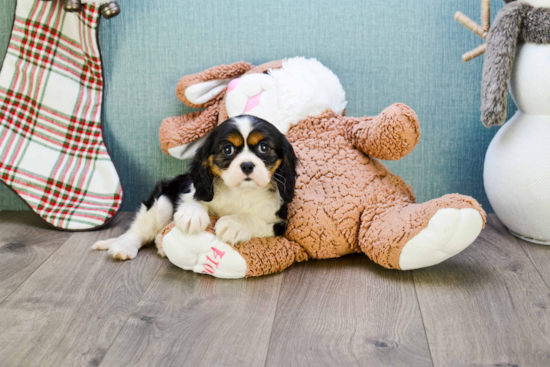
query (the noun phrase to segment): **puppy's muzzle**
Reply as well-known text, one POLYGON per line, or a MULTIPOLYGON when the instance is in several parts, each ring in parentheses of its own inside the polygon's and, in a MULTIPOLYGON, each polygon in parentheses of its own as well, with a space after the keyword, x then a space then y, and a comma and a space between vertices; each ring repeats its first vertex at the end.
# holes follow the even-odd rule
POLYGON ((254 171, 254 167, 255 167, 254 163, 250 162, 242 162, 240 166, 243 173, 248 176, 249 175, 254 171))

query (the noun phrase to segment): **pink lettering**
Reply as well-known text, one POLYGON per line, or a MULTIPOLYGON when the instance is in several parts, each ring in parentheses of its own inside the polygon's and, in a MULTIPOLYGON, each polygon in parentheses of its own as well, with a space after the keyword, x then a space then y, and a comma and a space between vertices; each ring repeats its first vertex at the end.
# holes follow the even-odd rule
POLYGON ((214 274, 215 273, 215 269, 209 264, 204 264, 204 266, 203 266, 205 270, 211 274, 214 274))
POLYGON ((214 260, 212 260, 208 255, 206 256, 209 261, 213 263, 216 267, 216 269, 219 265, 219 262, 215 262, 214 260))
POLYGON ((225 254, 225 252, 223 252, 218 249, 214 247, 211 247, 211 249, 212 249, 214 253, 214 257, 215 259, 219 257, 221 260, 225 254))

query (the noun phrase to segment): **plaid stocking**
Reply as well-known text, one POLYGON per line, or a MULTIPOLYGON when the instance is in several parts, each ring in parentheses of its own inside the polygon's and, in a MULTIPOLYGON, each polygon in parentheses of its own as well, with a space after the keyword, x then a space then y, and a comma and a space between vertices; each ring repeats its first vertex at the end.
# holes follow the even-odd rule
POLYGON ((12 189, 46 222, 61 229, 83 230, 101 226, 113 218, 122 205, 122 189, 118 175, 103 141, 101 126, 103 87, 102 61, 98 45, 97 33, 100 16, 98 4, 84 4, 81 13, 70 13, 63 11, 63 0, 54 0, 50 2, 30 0, 18 0, 11 39, 0 73, 0 179, 12 189))

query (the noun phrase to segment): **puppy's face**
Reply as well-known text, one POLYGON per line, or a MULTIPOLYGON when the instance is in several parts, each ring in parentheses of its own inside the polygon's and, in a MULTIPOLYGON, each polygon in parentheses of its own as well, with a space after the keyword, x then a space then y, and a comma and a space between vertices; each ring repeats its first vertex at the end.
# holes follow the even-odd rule
POLYGON ((270 184, 273 176, 285 158, 285 150, 282 145, 287 142, 285 137, 272 125, 264 120, 251 116, 243 115, 229 119, 214 129, 209 137, 210 144, 205 144, 204 148, 208 150, 204 155, 202 164, 207 166, 212 177, 220 177, 226 186, 234 188, 239 187, 245 188, 250 187, 265 187, 270 184))

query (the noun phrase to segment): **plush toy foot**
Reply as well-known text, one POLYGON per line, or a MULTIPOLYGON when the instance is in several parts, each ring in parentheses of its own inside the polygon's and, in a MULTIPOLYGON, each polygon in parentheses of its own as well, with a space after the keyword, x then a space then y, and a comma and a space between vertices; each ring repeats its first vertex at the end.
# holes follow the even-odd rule
POLYGON ((459 253, 471 244, 478 236, 483 226, 483 219, 479 211, 470 208, 462 209, 457 209, 448 208, 438 210, 430 220, 427 227, 406 243, 401 252, 399 260, 399 265, 402 270, 408 270, 426 267, 438 264, 459 253))
POLYGON ((163 237, 162 242, 162 248, 171 262, 175 265, 186 270, 191 270, 197 273, 207 274, 219 278, 233 279, 244 278, 247 272, 247 265, 245 260, 234 248, 218 239, 214 234, 208 232, 192 235, 185 235, 175 226, 170 232, 163 237))

